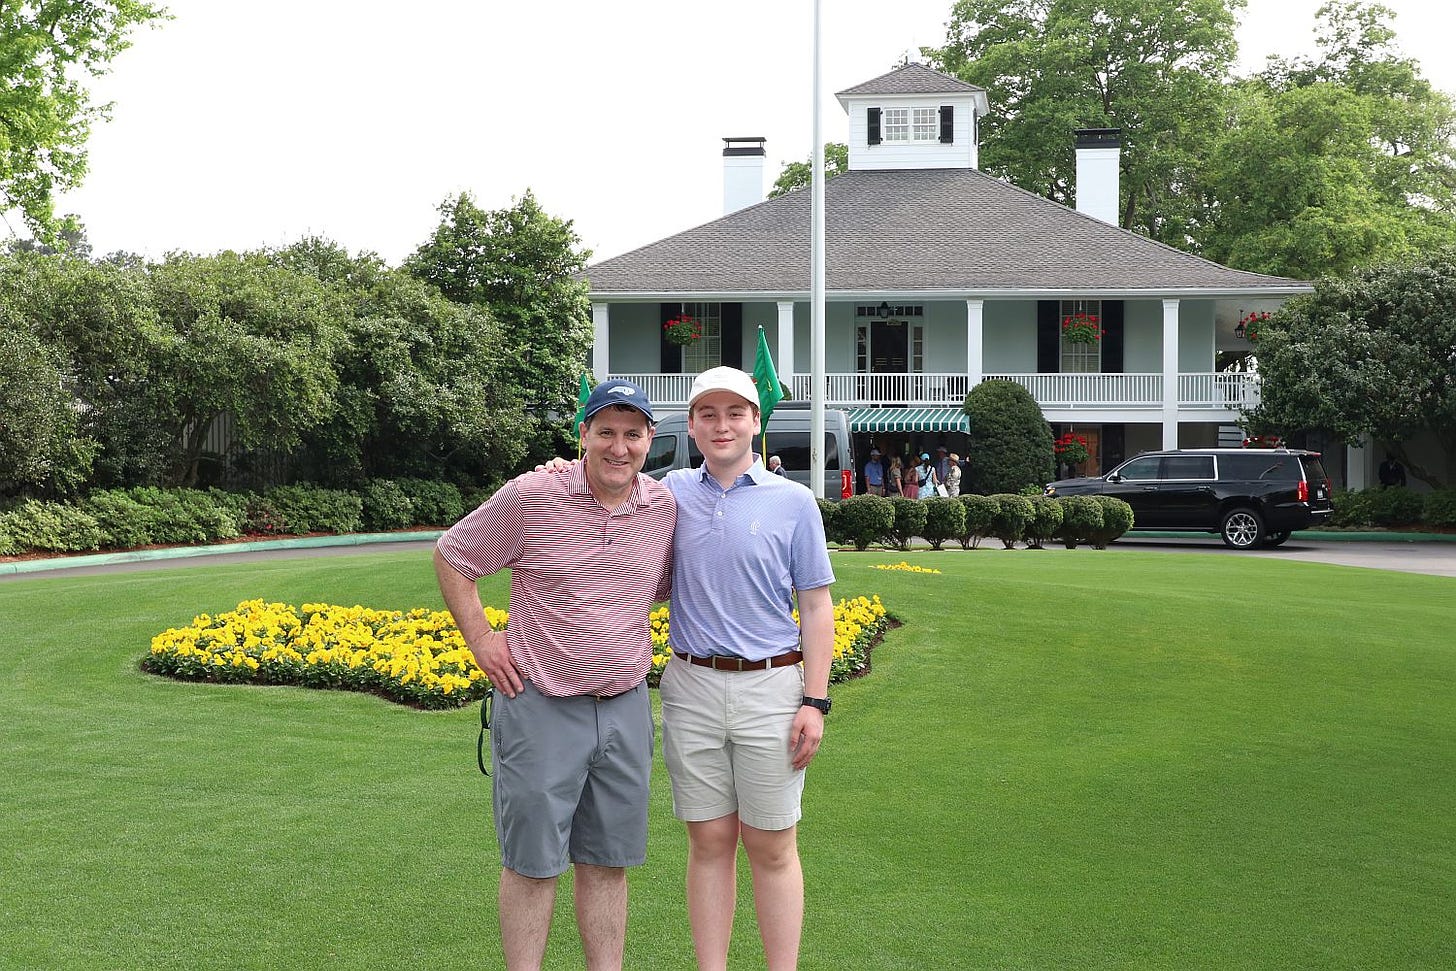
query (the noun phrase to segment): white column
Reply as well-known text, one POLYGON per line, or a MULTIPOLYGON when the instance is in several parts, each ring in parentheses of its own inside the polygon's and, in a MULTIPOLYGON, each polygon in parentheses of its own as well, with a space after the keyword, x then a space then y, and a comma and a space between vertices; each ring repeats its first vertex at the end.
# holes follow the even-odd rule
POLYGON ((599 383, 609 378, 609 309, 608 304, 594 301, 591 305, 594 333, 594 339, 592 353, 592 371, 595 382, 599 383))
POLYGON ((1361 490, 1369 487, 1369 465, 1372 452, 1368 438, 1346 446, 1346 477, 1345 488, 1351 490, 1361 490))
POLYGON ((1162 301, 1163 311, 1163 362, 1162 367, 1163 389, 1163 422, 1162 447, 1166 449, 1178 448, 1178 410, 1179 338, 1179 300, 1166 300, 1162 301))
POLYGON ((966 303, 967 313, 967 365, 968 389, 973 388, 983 380, 984 374, 984 299, 968 299, 966 303))
POLYGON ((792 301, 777 301, 778 316, 777 337, 776 341, 777 351, 776 370, 780 377, 780 381, 785 387, 786 394, 793 395, 793 380, 795 356, 794 351, 794 305, 792 301))

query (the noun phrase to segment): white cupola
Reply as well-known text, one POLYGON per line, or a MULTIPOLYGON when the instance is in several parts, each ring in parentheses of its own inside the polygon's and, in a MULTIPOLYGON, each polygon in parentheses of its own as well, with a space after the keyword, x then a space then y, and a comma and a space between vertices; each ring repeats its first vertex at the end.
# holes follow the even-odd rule
POLYGON ((985 89, 963 82, 913 61, 889 73, 835 94, 850 117, 848 151, 850 170, 978 168, 978 119, 989 111, 985 89))

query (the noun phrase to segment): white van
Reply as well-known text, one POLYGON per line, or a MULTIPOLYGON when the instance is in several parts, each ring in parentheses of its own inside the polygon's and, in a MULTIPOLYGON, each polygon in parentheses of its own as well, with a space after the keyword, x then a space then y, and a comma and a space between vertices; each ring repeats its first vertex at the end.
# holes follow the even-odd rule
MULTIPOLYGON (((809 437, 811 418, 808 402, 781 402, 772 413, 767 428, 767 449, 769 455, 779 455, 789 478, 810 487, 810 470, 809 437)), ((847 411, 826 408, 824 415, 824 497, 831 499, 846 498, 854 494, 855 464, 847 411)), ((673 469, 698 467, 703 461, 702 454, 688 434, 686 412, 666 414, 658 422, 655 435, 642 471, 660 479, 673 469)), ((760 436, 755 438, 754 451, 758 451, 764 440, 760 436)))

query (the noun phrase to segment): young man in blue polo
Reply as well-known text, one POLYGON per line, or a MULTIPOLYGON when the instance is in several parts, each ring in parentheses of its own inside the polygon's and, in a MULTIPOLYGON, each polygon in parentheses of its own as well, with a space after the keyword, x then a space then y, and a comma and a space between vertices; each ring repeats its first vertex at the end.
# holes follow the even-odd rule
POLYGON ((677 502, 669 646, 673 652, 661 681, 664 756, 672 785, 675 815, 686 823, 689 846, 687 890, 689 916, 699 969, 725 969, 736 900, 737 848, 741 840, 751 865, 756 912, 769 970, 795 968, 803 924, 803 880, 796 840, 805 770, 817 752, 823 735, 834 631, 830 585, 834 581, 819 509, 809 489, 768 472, 755 457, 752 443, 761 430, 757 392, 751 376, 738 369, 718 366, 696 377, 690 393, 688 429, 705 460, 701 468, 671 472, 664 480, 677 502))

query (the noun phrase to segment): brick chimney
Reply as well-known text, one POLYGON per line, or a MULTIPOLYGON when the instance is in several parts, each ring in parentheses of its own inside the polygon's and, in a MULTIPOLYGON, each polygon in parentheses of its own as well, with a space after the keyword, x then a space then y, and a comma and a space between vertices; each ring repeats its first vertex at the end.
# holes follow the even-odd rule
POLYGON ((765 137, 724 137, 724 149, 723 214, 727 215, 764 200, 763 176, 766 153, 764 147, 765 137))
POLYGON ((1120 129, 1085 129, 1076 131, 1076 210, 1115 226, 1119 224, 1120 198, 1120 129))

